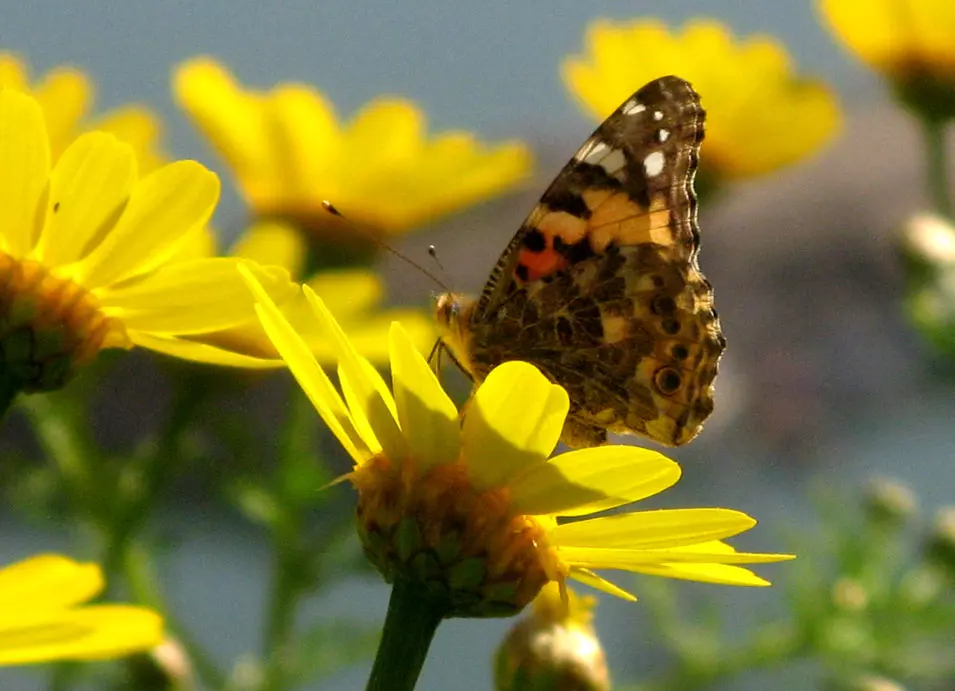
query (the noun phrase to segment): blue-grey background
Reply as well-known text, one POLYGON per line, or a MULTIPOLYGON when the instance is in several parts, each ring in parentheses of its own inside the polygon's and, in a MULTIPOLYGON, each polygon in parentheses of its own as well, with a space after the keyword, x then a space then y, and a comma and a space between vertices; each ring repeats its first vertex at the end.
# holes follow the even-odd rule
MULTIPOLYGON (((196 157, 220 172, 226 182, 220 218, 235 219, 241 212, 226 171, 172 105, 168 87, 171 66, 200 52, 217 56, 247 85, 268 86, 285 79, 318 85, 346 115, 382 92, 406 95, 422 103, 435 129, 466 128, 492 139, 521 137, 533 144, 539 156, 538 176, 525 190, 458 216, 398 243, 401 250, 419 260, 434 242, 458 289, 475 290, 536 195, 594 124, 577 111, 558 78, 561 58, 581 49, 585 23, 597 17, 657 16, 676 24, 696 15, 717 16, 741 34, 766 31, 783 39, 802 71, 823 76, 837 88, 848 112, 845 131, 822 155, 778 175, 740 185, 701 214, 704 237, 702 263, 715 288, 729 348, 722 367, 718 410, 707 430, 691 447, 671 453, 684 464, 686 478, 660 501, 669 505, 722 505, 742 509, 761 519, 761 525, 736 543, 757 550, 781 549, 781 536, 807 526, 809 488, 821 484, 853 487, 873 473, 892 474, 915 487, 925 515, 952 498, 955 482, 951 422, 955 409, 950 389, 937 379, 931 355, 909 331, 898 311, 902 280, 894 252, 894 232, 908 213, 923 207, 920 140, 911 122, 891 106, 876 78, 847 58, 818 24, 810 2, 688 0, 612 2, 556 0, 550 2, 339 0, 324 2, 31 2, 0 2, 0 47, 28 57, 37 73, 67 61, 85 69, 96 80, 101 110, 136 99, 157 108, 166 120, 169 149, 178 157, 196 157)), ((269 558, 260 535, 209 503, 170 507, 167 519, 182 547, 161 565, 172 601, 223 664, 257 648, 269 558)), ((490 657, 508 622, 453 621, 442 626, 418 687, 422 689, 490 689, 490 657)), ((599 624, 617 680, 635 679, 661 662, 646 631, 644 608, 604 599, 599 624)), ((306 618, 354 615, 375 623, 383 618, 387 589, 371 579, 345 587, 309 607, 306 618)), ((677 583, 680 591, 734 613, 736 623, 779 607, 780 589, 749 591, 677 583)), ((43 550, 71 548, 61 534, 38 533, 4 513, 0 557, 5 562, 43 550)), ((383 264, 397 300, 426 306, 433 286, 389 257, 383 264)), ((0 689, 40 689, 44 676, 38 672, 2 670, 0 689)), ((360 688, 369 669, 365 664, 327 682, 322 689, 360 688)), ((811 669, 790 670, 787 683, 810 682, 811 669)), ((759 569, 773 579, 784 577, 785 565, 759 569)))

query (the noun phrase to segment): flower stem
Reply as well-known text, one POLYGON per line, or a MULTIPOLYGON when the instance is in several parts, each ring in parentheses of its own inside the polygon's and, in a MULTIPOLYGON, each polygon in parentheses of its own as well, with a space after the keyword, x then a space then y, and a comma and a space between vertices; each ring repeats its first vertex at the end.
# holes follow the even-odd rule
POLYGON ((409 691, 414 688, 437 628, 447 613, 447 602, 431 595, 403 580, 397 580, 393 586, 381 639, 366 691, 409 691))
POLYGON ((0 368, 0 421, 4 418, 21 389, 20 382, 17 378, 12 377, 8 371, 4 368, 0 368))
POLYGON ((928 190, 932 204, 937 212, 952 219, 952 206, 949 194, 949 183, 945 139, 945 121, 941 119, 922 116, 921 120, 926 149, 927 165, 927 180, 928 190))

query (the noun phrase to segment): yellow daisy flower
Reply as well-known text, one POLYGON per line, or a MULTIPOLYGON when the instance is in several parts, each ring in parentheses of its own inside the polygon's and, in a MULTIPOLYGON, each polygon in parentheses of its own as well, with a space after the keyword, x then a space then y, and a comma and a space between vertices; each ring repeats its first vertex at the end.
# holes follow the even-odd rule
POLYGON ((104 584, 102 572, 97 565, 79 563, 59 555, 39 555, 0 569, 0 665, 17 665, 68 660, 93 660, 114 658, 150 649, 163 641, 163 623, 161 617, 151 610, 135 606, 110 604, 82 605, 102 591, 104 584))
POLYGON ((495 665, 495 688, 499 691, 517 691, 521 689, 574 689, 582 691, 607 691, 611 688, 609 670, 604 652, 592 622, 596 599, 591 596, 580 596, 568 587, 563 594, 556 583, 546 584, 532 604, 529 614, 512 627, 497 653, 495 665))
POLYGON ((433 372, 398 322, 389 333, 392 390, 351 344, 320 298, 304 287, 315 317, 337 350, 340 393, 309 351, 308 346, 247 271, 264 327, 316 410, 356 463, 348 478, 358 491, 358 525, 365 552, 388 582, 415 583, 428 597, 442 599, 446 616, 492 616, 513 614, 533 599, 546 582, 564 583, 568 577, 629 600, 635 597, 594 572, 600 569, 614 569, 723 584, 761 586, 769 583, 738 564, 784 560, 786 555, 739 553, 721 540, 752 528, 756 521, 741 512, 719 508, 633 512, 595 518, 590 515, 649 497, 676 483, 681 473, 677 464, 654 451, 631 446, 604 446, 561 454, 550 460, 569 408, 567 393, 526 362, 508 362, 491 371, 460 415, 433 372), (561 518, 587 518, 565 523, 561 518))
POLYGON ((88 76, 74 67, 65 65, 56 67, 35 81, 31 80, 27 63, 10 52, 0 52, 0 88, 10 88, 32 95, 41 106, 47 124, 52 160, 56 160, 80 133, 94 130, 110 132, 134 148, 141 173, 150 172, 165 163, 167 158, 159 146, 161 127, 158 116, 145 106, 133 104, 109 111, 90 120, 89 116, 94 100, 95 88, 88 76))
POLYGON ((362 236, 353 229, 343 230, 341 220, 323 211, 322 200, 331 199, 350 221, 374 235, 399 233, 509 189, 529 172, 532 157, 519 141, 487 146, 468 132, 455 131, 428 136, 424 115, 411 100, 385 96, 369 103, 347 124, 339 121, 330 102, 316 88, 301 84, 281 84, 267 92, 243 88, 225 68, 207 56, 187 61, 176 70, 172 81, 175 97, 234 172, 239 189, 255 216, 287 218, 325 240, 363 244, 362 236))
POLYGON ((715 20, 695 19, 676 32, 657 20, 596 21, 587 29, 585 54, 566 58, 561 71, 568 89, 594 118, 602 120, 639 87, 657 77, 673 73, 688 80, 700 94, 707 113, 706 133, 700 165, 703 182, 757 176, 790 165, 814 153, 834 135, 840 125, 840 111, 833 93, 823 82, 795 75, 784 47, 771 36, 755 35, 736 40, 728 28, 715 20))
MULTIPOLYGON (((0 315, 0 380, 4 400, 21 391, 56 390, 103 349, 142 346, 183 358, 239 366, 276 366, 241 353, 230 352, 202 341, 209 335, 255 319, 247 288, 236 272, 237 258, 212 258, 178 262, 178 242, 206 224, 218 200, 218 177, 194 161, 176 161, 140 178, 132 148, 106 132, 86 133, 73 142, 51 167, 50 143, 41 108, 34 98, 10 89, 0 89, 0 315)), ((282 268, 252 268, 279 302, 298 292, 282 268)))
POLYGON ((818 0, 818 7, 825 24, 851 53, 890 80, 903 96, 929 113, 936 111, 948 118, 955 115, 955 4, 948 0, 818 0))

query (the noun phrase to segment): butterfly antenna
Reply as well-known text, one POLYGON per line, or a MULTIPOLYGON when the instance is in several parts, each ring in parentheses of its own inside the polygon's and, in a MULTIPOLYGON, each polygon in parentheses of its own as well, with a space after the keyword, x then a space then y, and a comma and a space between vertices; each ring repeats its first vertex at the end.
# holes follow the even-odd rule
POLYGON ((439 258, 437 253, 436 246, 432 244, 428 248, 428 253, 431 257, 445 279, 445 283, 450 284, 451 282, 448 278, 449 275, 439 258))
POLYGON ((414 261, 371 233, 365 231, 352 222, 347 218, 328 200, 323 200, 321 204, 324 210, 333 215, 349 223, 352 231, 370 241, 378 247, 391 253, 418 270, 423 274, 432 280, 447 292, 452 292, 449 286, 434 274, 421 265, 414 261))

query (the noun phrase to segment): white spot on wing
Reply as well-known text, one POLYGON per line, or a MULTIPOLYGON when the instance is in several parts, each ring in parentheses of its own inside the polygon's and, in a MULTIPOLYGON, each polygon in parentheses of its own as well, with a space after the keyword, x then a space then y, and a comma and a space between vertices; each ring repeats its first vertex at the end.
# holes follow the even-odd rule
POLYGON ((646 110, 646 105, 639 103, 636 99, 632 99, 627 101, 622 108, 622 112, 626 115, 635 115, 646 110))
POLYGON ((660 121, 663 119, 664 115, 662 111, 654 111, 652 115, 654 121, 660 121))
POLYGON ((575 158, 579 162, 594 165, 599 165, 610 175, 624 168, 626 163, 625 156, 621 150, 613 148, 605 142, 598 140, 597 139, 580 149, 575 158))
POLYGON ((663 153, 659 151, 655 151, 645 156, 643 163, 645 173, 649 177, 655 177, 663 171, 665 162, 665 157, 663 153))
POLYGON ((657 132, 657 137, 659 142, 662 143, 666 142, 670 135, 669 131, 661 128, 657 132))
POLYGON ((604 156, 609 147, 605 142, 595 139, 581 148, 575 156, 576 161, 587 163, 593 163, 604 156))

